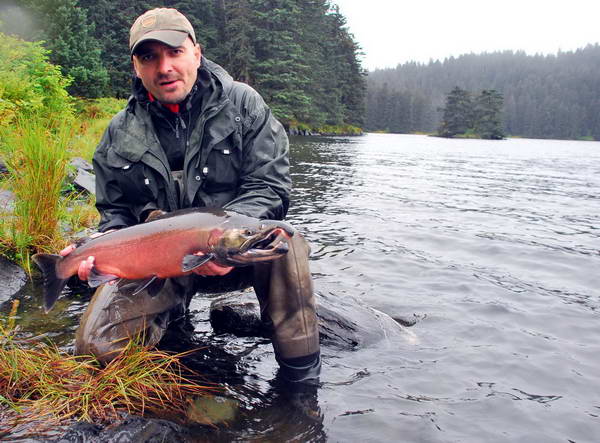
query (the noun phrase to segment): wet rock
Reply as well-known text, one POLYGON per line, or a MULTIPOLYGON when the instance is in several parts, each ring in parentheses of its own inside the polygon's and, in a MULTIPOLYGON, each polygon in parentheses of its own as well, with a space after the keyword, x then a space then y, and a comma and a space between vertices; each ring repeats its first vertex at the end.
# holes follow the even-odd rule
POLYGON ((1 157, 0 160, 0 176, 3 175, 8 174, 8 172, 9 172, 5 163, 3 159, 1 157))
POLYGON ((72 426, 63 436, 57 439, 51 441, 55 443, 85 443, 115 443, 120 442, 143 443, 174 442, 184 442, 189 441, 187 431, 182 427, 170 421, 157 419, 149 419, 131 416, 122 423, 116 426, 111 426, 103 427, 88 423, 79 422, 72 426))
POLYGON ((212 302, 210 308, 210 322, 213 329, 217 334, 228 332, 240 337, 249 337, 253 336, 266 337, 270 336, 270 329, 261 321, 259 304, 253 292, 244 292, 225 296, 217 299, 212 302))
POLYGON ((21 289, 27 283, 27 276, 24 270, 4 257, 0 256, 0 302, 3 302, 7 300, 21 289))
POLYGON ((396 337, 400 337, 406 342, 414 344, 417 340, 416 335, 387 314, 371 307, 356 298, 347 296, 341 297, 335 297, 319 294, 317 298, 320 333, 320 340, 322 345, 348 350, 353 350, 372 345, 396 337))
MULTIPOLYGON (((335 297, 335 304, 329 296, 317 293, 317 298, 320 341, 322 345, 345 350, 354 350, 361 347, 370 345, 395 336, 403 336, 410 342, 415 342, 415 335, 388 315, 366 305, 359 300, 352 297, 335 297)), ((210 322, 216 333, 223 333, 227 332, 241 337, 254 336, 262 337, 269 336, 269 330, 261 320, 259 304, 253 292, 244 292, 243 295, 227 295, 219 298, 212 302, 210 309, 210 322)))
POLYGON ((10 191, 4 189, 0 189, 0 211, 11 211, 14 207, 14 202, 15 198, 14 194, 10 191))
POLYGON ((95 176, 93 173, 93 168, 92 164, 80 157, 76 157, 71 160, 70 165, 75 171, 69 174, 70 179, 77 189, 85 191, 91 194, 95 194, 95 176))

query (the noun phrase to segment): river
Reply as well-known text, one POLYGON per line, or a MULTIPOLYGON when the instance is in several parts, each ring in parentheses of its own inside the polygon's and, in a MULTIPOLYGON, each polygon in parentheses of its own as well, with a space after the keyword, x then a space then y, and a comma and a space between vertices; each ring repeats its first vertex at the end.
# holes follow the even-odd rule
POLYGON ((407 342, 360 350, 348 356, 329 355, 325 359, 324 386, 319 393, 326 434, 334 441, 400 441, 413 442, 498 441, 591 442, 600 439, 600 343, 598 339, 600 295, 600 143, 525 139, 497 141, 440 139, 426 136, 370 134, 366 137, 293 141, 295 195, 291 219, 303 229, 316 247, 312 258, 318 286, 337 297, 353 296, 394 317, 415 317, 417 323, 410 328, 419 341, 415 345, 407 342))
MULTIPOLYGON (((291 138, 291 151, 294 194, 288 218, 312 243, 311 267, 319 297, 334 304, 371 306, 404 324, 406 333, 366 343, 351 351, 324 346, 321 385, 316 392, 291 397, 279 390, 273 380, 276 369, 270 344, 265 340, 213 336, 206 319, 207 299, 198 298, 192 305, 197 335, 212 347, 194 363, 226 385, 237 404, 239 418, 225 426, 194 431, 199 441, 464 442, 595 442, 600 438, 600 344, 598 337, 600 310, 600 142, 513 139, 500 141, 452 140, 412 135, 369 134, 350 138, 291 138)), ((35 332, 47 331, 68 350, 78 316, 88 300, 74 297, 45 318, 32 312, 27 322, 38 325, 35 332)), ((39 313, 40 294, 30 296, 39 313)), ((375 329, 381 327, 374 323, 364 327, 375 329)))

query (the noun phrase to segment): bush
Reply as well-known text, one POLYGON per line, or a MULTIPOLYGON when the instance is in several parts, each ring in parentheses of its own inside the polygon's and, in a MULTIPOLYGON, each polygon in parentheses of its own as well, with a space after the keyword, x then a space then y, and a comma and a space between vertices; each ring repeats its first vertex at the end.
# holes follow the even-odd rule
POLYGON ((12 125, 18 115, 28 116, 37 115, 46 119, 60 121, 72 118, 73 112, 72 100, 66 90, 71 80, 61 74, 60 67, 48 63, 48 51, 43 48, 39 42, 28 42, 0 33, 0 98, 0 126, 7 127, 12 125))

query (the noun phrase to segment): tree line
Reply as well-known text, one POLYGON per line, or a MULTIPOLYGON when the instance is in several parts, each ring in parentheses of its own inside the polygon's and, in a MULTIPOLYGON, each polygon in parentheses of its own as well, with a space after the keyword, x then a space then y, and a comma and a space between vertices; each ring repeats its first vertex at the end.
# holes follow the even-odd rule
POLYGON ((109 0, 19 0, 0 7, 0 32, 16 35, 27 40, 44 40, 44 46, 51 51, 50 61, 61 66, 64 73, 73 79, 68 91, 73 95, 92 98, 101 96, 126 97, 130 94, 132 72, 128 46, 128 33, 133 20, 146 10, 155 7, 174 7, 186 15, 193 25, 206 57, 222 65, 234 78, 248 83, 260 92, 277 116, 287 125, 306 124, 315 128, 326 125, 350 125, 362 127, 364 123, 365 81, 366 74, 359 63, 360 49, 346 25, 346 20, 336 5, 328 0, 181 0, 177 1, 109 0))
POLYGON ((442 111, 446 95, 456 87, 468 91, 495 90, 503 96, 503 132, 509 135, 539 138, 591 139, 600 140, 600 48, 597 43, 575 51, 561 52, 555 55, 528 55, 523 52, 508 51, 479 54, 470 54, 427 63, 410 62, 399 65, 395 68, 378 70, 369 73, 367 98, 366 129, 403 133, 408 132, 435 132, 440 126, 443 116, 442 111))

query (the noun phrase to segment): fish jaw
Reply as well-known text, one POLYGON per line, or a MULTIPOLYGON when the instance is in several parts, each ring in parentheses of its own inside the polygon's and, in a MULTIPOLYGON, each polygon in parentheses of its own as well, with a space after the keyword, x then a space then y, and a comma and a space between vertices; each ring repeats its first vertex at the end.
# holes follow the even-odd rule
POLYGON ((277 259, 283 256, 288 252, 289 248, 288 242, 291 237, 288 231, 280 227, 269 227, 247 239, 240 248, 231 248, 221 251, 226 253, 219 254, 225 263, 232 266, 246 266, 254 263, 270 261, 277 259))

